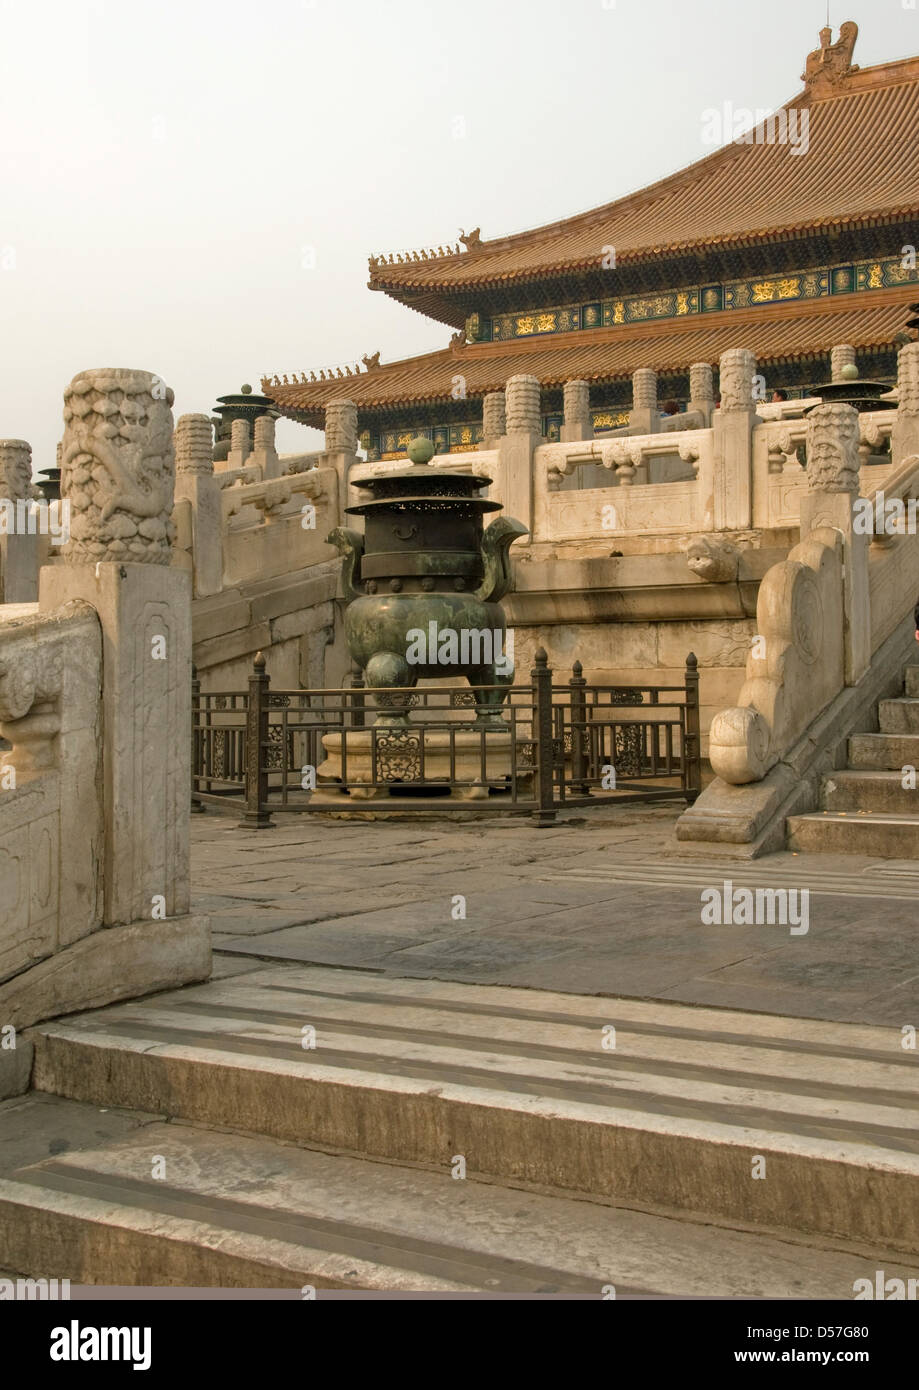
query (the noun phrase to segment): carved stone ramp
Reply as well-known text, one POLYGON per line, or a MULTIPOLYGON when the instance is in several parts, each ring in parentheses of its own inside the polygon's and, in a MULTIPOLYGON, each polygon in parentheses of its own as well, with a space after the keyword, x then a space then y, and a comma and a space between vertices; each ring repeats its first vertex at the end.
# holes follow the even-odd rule
POLYGON ((919 1252, 919 1070, 898 1029, 835 1024, 660 1003, 382 977, 371 973, 296 966, 271 967, 34 1028, 36 1089, 103 1107, 128 1106, 204 1125, 231 1128, 275 1140, 448 1172, 459 1155, 469 1178, 529 1185, 731 1224, 809 1233, 864 1245, 919 1252))

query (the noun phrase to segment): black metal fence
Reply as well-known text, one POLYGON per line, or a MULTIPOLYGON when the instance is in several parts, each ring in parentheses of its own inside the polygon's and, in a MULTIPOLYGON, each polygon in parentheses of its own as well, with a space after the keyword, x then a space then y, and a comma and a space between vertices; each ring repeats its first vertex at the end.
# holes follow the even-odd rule
POLYGON ((694 800, 701 789, 701 767, 698 662, 690 652, 681 686, 589 685, 576 662, 568 683, 556 685, 544 651, 538 651, 530 683, 504 687, 501 720, 476 718, 474 690, 467 685, 418 687, 412 690, 368 689, 359 680, 342 690, 272 690, 261 653, 256 658, 246 691, 204 693, 193 680, 192 759, 192 809, 200 811, 208 804, 241 809, 244 827, 270 827, 273 813, 396 808, 423 813, 499 809, 530 814, 540 823, 551 823, 559 809, 635 800, 694 800))

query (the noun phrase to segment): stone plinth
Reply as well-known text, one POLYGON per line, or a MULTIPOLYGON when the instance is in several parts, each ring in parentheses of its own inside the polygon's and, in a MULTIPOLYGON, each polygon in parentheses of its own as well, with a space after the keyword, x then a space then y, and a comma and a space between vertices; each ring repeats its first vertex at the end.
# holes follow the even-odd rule
MULTIPOLYGON (((342 773, 342 733, 324 734, 322 741, 327 757, 317 770, 319 778, 342 781, 355 801, 387 797, 388 786, 372 786, 373 777, 373 744, 376 739, 376 763, 378 780, 384 779, 396 794, 408 784, 414 792, 424 787, 434 790, 451 780, 451 744, 453 751, 453 780, 467 785, 451 788, 451 799, 487 800, 490 788, 506 791, 512 771, 512 729, 486 730, 484 778, 482 764, 482 733, 471 728, 454 731, 443 729, 424 731, 424 781, 420 781, 422 725, 411 724, 401 727, 381 727, 347 731, 346 782, 342 773)), ((532 776, 532 766, 522 766, 528 740, 517 731, 517 778, 532 776)))

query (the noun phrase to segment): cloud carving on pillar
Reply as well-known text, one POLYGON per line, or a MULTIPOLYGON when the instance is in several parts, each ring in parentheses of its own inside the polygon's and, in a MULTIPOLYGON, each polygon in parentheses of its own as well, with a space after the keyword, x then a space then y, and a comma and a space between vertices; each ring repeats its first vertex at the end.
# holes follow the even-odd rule
POLYGON ((0 496, 13 501, 26 499, 30 496, 32 471, 31 448, 26 441, 15 439, 0 440, 0 496))
POLYGON ((175 465, 173 441, 172 393, 155 374, 127 369, 98 369, 79 372, 65 392, 61 490, 71 505, 71 536, 62 553, 69 562, 127 561, 168 564, 175 531, 171 518, 174 497, 175 465))
POLYGON ((856 494, 859 486, 859 415, 851 406, 838 402, 821 404, 812 410, 807 416, 807 480, 810 491, 856 494))

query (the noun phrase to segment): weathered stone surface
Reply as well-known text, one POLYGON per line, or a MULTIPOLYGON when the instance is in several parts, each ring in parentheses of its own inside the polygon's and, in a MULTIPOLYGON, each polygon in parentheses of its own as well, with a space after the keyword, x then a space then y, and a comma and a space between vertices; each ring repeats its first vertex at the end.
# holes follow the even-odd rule
POLYGON ((0 499, 16 500, 28 498, 32 475, 32 452, 30 444, 26 441, 15 439, 1 439, 0 444, 0 499))
POLYGON ((480 450, 491 449, 495 448, 497 442, 506 432, 505 392, 500 391, 486 393, 483 399, 483 440, 479 446, 480 450))
POLYGON ((505 386, 506 408, 506 422, 508 432, 540 433, 540 385, 538 377, 526 374, 519 374, 509 378, 505 386))
MULTIPOLYGON (((611 1283, 619 1298, 636 1291, 682 1297, 838 1299, 850 1296, 865 1267, 865 1255, 837 1251, 830 1242, 797 1240, 734 1229, 492 1183, 447 1183, 441 1164, 429 1171, 297 1148, 267 1139, 157 1122, 156 1117, 42 1096, 14 1115, 31 1163, 44 1165, 22 1176, 12 1168, 2 1196, 3 1234, 0 1261, 27 1270, 54 1268, 78 1283, 89 1283, 104 1268, 110 1281, 128 1285, 142 1269, 148 1282, 189 1287, 278 1288, 297 1300, 304 1286, 469 1292, 517 1296, 544 1289, 589 1298, 611 1283), (175 1205, 173 1215, 162 1214, 162 1180, 150 1176, 149 1154, 162 1155, 175 1205), (62 1192, 70 1174, 93 1182, 95 1194, 62 1192), (99 1198, 126 1176, 131 1180, 132 1197, 99 1198), (318 1218, 327 1236, 319 1250, 308 1243, 318 1218)), ((907 1279, 913 1274, 901 1257, 887 1252, 876 1261, 887 1277, 907 1279)))
POLYGON ((563 393, 564 421, 561 432, 561 441, 588 440, 594 437, 590 407, 589 382, 582 380, 572 380, 565 383, 563 393))
POLYGON ((356 454, 358 442, 357 428, 358 424, 357 408, 353 401, 346 399, 335 399, 327 403, 325 419, 325 450, 330 453, 339 452, 350 454, 356 454))
POLYGON ((190 550, 193 569, 195 597, 218 594, 223 586, 223 520, 220 488, 214 478, 212 428, 209 417, 200 415, 182 415, 177 423, 175 434, 176 460, 176 504, 186 501, 191 508, 191 539, 190 550))
POLYGON ((124 561, 168 565, 174 532, 170 516, 173 507, 174 473, 172 391, 153 373, 116 368, 81 371, 65 391, 61 494, 72 503, 71 537, 62 549, 70 562, 124 561))
POLYGON ((29 1089, 34 1052, 34 1047, 31 1041, 17 1034, 15 1047, 0 1046, 0 1101, 23 1094, 29 1089))
POLYGON ((104 922, 116 925, 150 918, 156 897, 163 896, 168 917, 188 911, 188 854, 191 639, 190 583, 188 574, 164 566, 103 563, 97 566, 62 564, 42 569, 40 604, 46 613, 77 596, 96 609, 102 629, 104 679, 102 701, 105 740, 103 767, 106 826, 104 867, 104 922))
POLYGON ((210 970, 210 930, 207 917, 186 915, 160 921, 142 921, 95 932, 0 986, 0 1018, 22 1030, 38 1021, 83 1009, 98 1008, 108 1003, 207 978, 210 970))
POLYGON ((898 387, 899 401, 891 438, 891 457, 893 464, 897 464, 914 455, 919 455, 919 342, 913 342, 903 346, 898 355, 898 387))
MULTIPOLYGON (((145 1004, 125 1006, 88 1018, 51 1023, 36 1031, 36 1085, 104 1106, 142 1103, 202 1125, 230 1125, 310 1148, 359 1149, 377 1159, 440 1167, 445 1175, 455 1154, 464 1154, 470 1175, 541 1184, 627 1204, 710 1214, 716 1221, 784 1228, 919 1251, 919 1161, 901 1141, 914 1130, 919 1098, 914 1070, 888 1030, 682 1007, 672 1002, 585 998, 529 990, 524 1000, 512 989, 280 966, 145 1004), (272 1034, 288 1026, 291 1013, 316 1027, 316 1047, 264 1056, 266 1019, 276 1018, 272 1034), (750 1149, 766 1156, 768 1181, 750 1184, 750 1149), (607 1053, 601 1038, 614 1016, 618 1049, 607 1053), (525 1091, 507 1083, 508 1072, 525 1080, 525 1091), (211 1085, 200 1083, 204 1052, 211 1085), (183 1032, 169 1047, 160 1046, 177 1027, 183 1032), (631 1065, 616 1065, 620 1047, 631 1065), (776 1074, 777 1044, 784 1064, 776 1074), (712 1087, 711 1070, 725 1081, 712 1087)), ((179 1167, 196 1184, 214 1184, 214 1160, 179 1167)), ((274 1199, 282 1210, 312 1185, 292 1177, 289 1192, 274 1199)), ((432 1213, 436 1223, 456 1204, 452 1193, 432 1213)), ((109 1164, 114 1177, 125 1173, 124 1151, 109 1164)), ((482 935, 477 942, 482 960, 495 938, 482 935)))
POLYGON ((33 610, 0 624, 0 730, 13 748, 0 756, 0 763, 14 772, 15 786, 8 785, 6 774, 0 792, 0 980, 13 974, 97 927, 101 917, 99 869, 104 834, 100 759, 102 650, 98 620, 89 605, 71 601, 58 612, 43 615, 33 610))
POLYGON ((813 409, 807 417, 807 483, 810 491, 856 494, 859 486, 859 466, 858 453, 859 431, 858 413, 850 406, 842 403, 825 403, 813 409))

